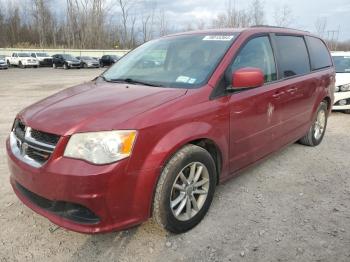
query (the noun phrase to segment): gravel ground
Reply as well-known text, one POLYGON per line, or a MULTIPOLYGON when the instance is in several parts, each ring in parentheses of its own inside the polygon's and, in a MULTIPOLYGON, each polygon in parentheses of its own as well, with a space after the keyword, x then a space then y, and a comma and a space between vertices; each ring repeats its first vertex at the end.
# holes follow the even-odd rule
POLYGON ((7 168, 4 144, 16 113, 24 107, 63 88, 89 80, 99 74, 102 70, 56 70, 40 68, 42 69, 12 69, 0 72, 0 97, 1 101, 0 128, 0 168, 2 183, 0 183, 0 261, 350 261, 350 140, 349 136, 350 124, 350 115, 339 113, 333 113, 330 118, 326 135, 322 144, 315 148, 295 144, 278 152, 267 160, 218 187, 211 207, 207 216, 198 226, 189 232, 181 235, 173 235, 158 229, 151 220, 137 227, 124 231, 98 235, 84 235, 61 229, 24 206, 13 193, 9 183, 9 173, 7 168))

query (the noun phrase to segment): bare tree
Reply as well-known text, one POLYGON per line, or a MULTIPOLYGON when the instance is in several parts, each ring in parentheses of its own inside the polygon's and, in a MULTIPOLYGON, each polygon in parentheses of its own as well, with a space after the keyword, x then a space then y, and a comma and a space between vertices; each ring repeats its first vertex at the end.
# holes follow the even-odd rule
POLYGON ((164 36, 164 35, 168 34, 169 29, 168 24, 168 22, 165 15, 165 11, 162 9, 159 13, 159 34, 160 36, 164 36))
POLYGON ((253 0, 250 7, 251 23, 253 25, 263 25, 265 20, 264 4, 263 1, 259 0, 253 0))
POLYGON ((327 18, 323 18, 319 17, 315 22, 315 24, 316 34, 322 37, 324 37, 326 32, 327 26, 327 18))
POLYGON ((274 24, 277 26, 284 27, 290 27, 294 19, 292 9, 287 5, 279 6, 277 5, 274 10, 274 14, 273 18, 274 20, 274 24))
MULTIPOLYGON (((219 28, 232 27, 246 27, 251 25, 252 23, 252 13, 247 10, 237 8, 235 4, 234 4, 232 8, 232 4, 230 0, 227 4, 225 12, 219 14, 216 19, 213 20, 213 27, 219 28)), ((258 14, 256 18, 258 21, 258 14)))

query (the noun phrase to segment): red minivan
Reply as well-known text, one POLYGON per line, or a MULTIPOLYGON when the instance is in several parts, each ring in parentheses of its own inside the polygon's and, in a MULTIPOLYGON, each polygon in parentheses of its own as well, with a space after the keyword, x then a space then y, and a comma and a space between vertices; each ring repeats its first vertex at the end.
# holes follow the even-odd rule
POLYGON ((245 29, 231 29, 190 32, 172 35, 147 42, 124 56, 116 64, 92 81, 65 90, 29 106, 18 114, 7 142, 8 163, 11 174, 11 183, 17 196, 29 207, 58 225, 78 232, 93 233, 124 229, 139 224, 152 216, 163 228, 176 233, 185 232, 199 223, 207 212, 212 201, 216 185, 234 176, 240 171, 285 146, 298 141, 304 145, 315 146, 321 142, 325 133, 328 115, 332 107, 335 71, 329 51, 323 41, 307 32, 275 27, 253 27, 245 29))

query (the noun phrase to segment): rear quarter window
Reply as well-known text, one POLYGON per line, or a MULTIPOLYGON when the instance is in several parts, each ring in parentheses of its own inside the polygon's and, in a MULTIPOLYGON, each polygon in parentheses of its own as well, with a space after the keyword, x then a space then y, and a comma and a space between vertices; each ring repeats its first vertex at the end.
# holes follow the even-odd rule
POLYGON ((316 70, 329 67, 332 66, 332 62, 330 54, 327 47, 326 46, 320 39, 313 37, 311 37, 307 36, 306 39, 308 44, 310 56, 312 70, 316 70))
POLYGON ((310 63, 307 48, 303 36, 298 36, 276 35, 276 42, 278 53, 278 58, 279 70, 281 74, 281 77, 285 78, 300 75, 306 74, 310 72, 310 63))

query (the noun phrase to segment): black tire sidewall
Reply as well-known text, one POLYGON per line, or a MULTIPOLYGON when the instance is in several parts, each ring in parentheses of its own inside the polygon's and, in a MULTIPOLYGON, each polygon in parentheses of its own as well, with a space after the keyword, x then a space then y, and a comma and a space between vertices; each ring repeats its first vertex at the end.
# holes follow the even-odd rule
POLYGON ((164 184, 160 203, 162 212, 162 218, 165 228, 174 233, 179 233, 184 232, 192 228, 198 224, 203 218, 207 212, 211 204, 215 190, 216 184, 216 171, 215 164, 212 158, 209 153, 205 150, 198 147, 198 150, 188 152, 181 160, 175 162, 168 166, 168 170, 164 184), (175 218, 170 207, 170 196, 173 184, 177 176, 181 170, 192 162, 199 162, 205 165, 208 170, 210 180, 208 194, 205 203, 201 209, 194 217, 187 221, 181 221, 175 218))

